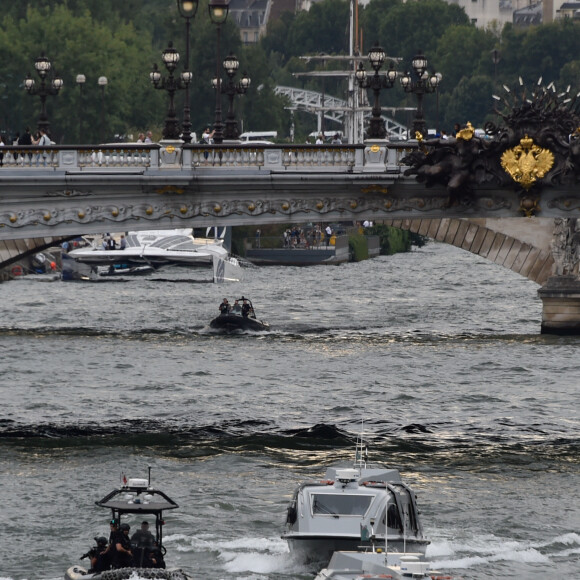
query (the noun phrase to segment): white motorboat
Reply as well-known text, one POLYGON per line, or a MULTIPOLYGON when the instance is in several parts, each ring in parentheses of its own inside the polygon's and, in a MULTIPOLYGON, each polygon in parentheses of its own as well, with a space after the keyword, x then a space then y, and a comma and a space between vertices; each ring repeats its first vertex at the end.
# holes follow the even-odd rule
POLYGON ((361 539, 361 524, 372 519, 377 522, 377 536, 382 536, 388 544, 391 551, 401 553, 409 551, 424 554, 429 542, 424 536, 415 494, 411 488, 402 481, 398 470, 381 467, 368 467, 367 462, 367 451, 363 438, 358 437, 354 467, 339 468, 335 467, 328 468, 323 480, 303 482, 296 490, 288 508, 285 530, 282 536, 288 543, 291 552, 298 558, 306 562, 328 563, 333 552, 357 550, 361 547, 371 547, 370 537, 361 539))
MULTIPOLYGON (((240 281, 243 277, 241 265, 237 258, 231 256, 223 245, 223 238, 194 238, 191 229, 179 229, 177 230, 151 230, 136 232, 129 232, 125 238, 126 248, 120 249, 118 241, 110 247, 94 238, 89 246, 72 250, 66 256, 77 263, 90 267, 106 267, 102 275, 123 275, 147 274, 165 266, 177 266, 200 267, 213 266, 214 282, 240 281)), ((69 277, 85 279, 90 276, 85 272, 80 275, 69 277)))
POLYGON ((360 541, 361 545, 357 551, 338 551, 333 554, 327 567, 321 570, 314 580, 354 580, 388 578, 401 580, 407 578, 437 580, 449 580, 453 577, 433 569, 422 553, 399 552, 391 551, 384 524, 388 519, 389 510, 392 504, 388 501, 384 506, 384 512, 377 520, 369 515, 363 517, 360 526, 360 541))
POLYGON ((379 550, 368 552, 338 552, 334 553, 328 566, 320 571, 314 580, 355 580, 382 579, 389 578, 395 580, 401 580, 405 578, 420 579, 451 579, 451 577, 431 568, 430 563, 422 559, 422 555, 409 553, 393 554, 379 550))
POLYGON ((126 247, 121 250, 116 240, 114 247, 105 248, 96 238, 91 246, 72 250, 67 254, 72 258, 81 263, 98 266, 114 264, 124 264, 128 267, 143 265, 149 265, 157 268, 168 265, 201 266, 212 266, 214 256, 223 259, 228 257, 228 252, 223 246, 223 239, 209 239, 197 240, 191 234, 191 230, 153 230, 134 232, 129 232, 126 237, 126 247))
POLYGON ((163 492, 151 486, 149 467, 149 479, 124 479, 123 484, 95 504, 98 506, 110 509, 112 514, 111 524, 115 523, 121 531, 128 524, 121 522, 124 517, 133 515, 141 519, 148 515, 155 518, 155 533, 135 539, 136 533, 132 538, 129 565, 115 566, 114 547, 118 532, 112 532, 112 538, 106 550, 102 550, 107 544, 107 538, 95 538, 97 545, 89 550, 81 559, 91 558, 91 565, 88 569, 78 565, 74 565, 68 568, 64 576, 65 580, 81 580, 90 576, 91 580, 122 580, 130 578, 150 578, 174 580, 192 580, 181 568, 167 568, 164 559, 166 552, 162 535, 164 523, 163 512, 178 508, 178 504, 163 492))

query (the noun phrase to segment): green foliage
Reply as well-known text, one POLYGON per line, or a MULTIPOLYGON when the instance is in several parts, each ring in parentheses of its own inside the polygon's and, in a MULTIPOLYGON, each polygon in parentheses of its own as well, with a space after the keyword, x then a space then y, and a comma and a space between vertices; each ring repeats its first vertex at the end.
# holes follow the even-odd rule
MULTIPOLYGON (((40 84, 32 65, 43 51, 65 83, 59 95, 45 99, 53 138, 60 143, 77 143, 82 124, 82 139, 86 144, 113 140, 115 135, 150 130, 160 136, 169 104, 166 90, 155 90, 148 80, 153 62, 166 74, 160 56, 170 40, 182 55, 178 74, 185 63, 185 21, 180 17, 174 0, 23 0, 4 4, 0 15, 0 131, 13 134, 28 125, 35 128, 40 110, 40 98, 27 95, 22 85, 27 72, 40 84), (87 77, 82 93, 74 80, 80 72, 87 77), (99 76, 107 76, 109 83, 103 93, 96 82, 99 76)), ((436 95, 425 96, 424 105, 428 126, 450 130, 453 123, 470 121, 478 128, 492 115, 491 93, 501 91, 502 84, 513 87, 520 75, 528 87, 542 75, 545 84, 555 80, 559 92, 570 85, 573 95, 580 91, 580 37, 578 24, 567 18, 547 25, 518 30, 511 25, 480 30, 471 24, 461 8, 441 0, 406 2, 402 0, 374 0, 359 9, 359 26, 362 31, 362 55, 378 40, 390 57, 403 59, 397 65, 400 71, 409 70, 412 57, 421 49, 429 59, 429 68, 444 75, 436 95), (496 47, 502 58, 495 67, 489 54, 496 47)), ((191 25, 191 46, 189 66, 195 76, 190 87, 191 121, 195 132, 214 122, 217 97, 210 80, 218 74, 224 77, 220 61, 231 51, 240 59, 240 74, 246 70, 252 81, 247 95, 235 98, 235 114, 243 130, 277 130, 281 138, 287 138, 292 120, 288 101, 274 94, 275 85, 297 86, 345 99, 349 89, 345 78, 294 77, 294 73, 345 68, 345 63, 332 60, 303 60, 300 56, 348 54, 350 3, 346 0, 326 0, 313 4, 310 12, 284 13, 278 21, 269 23, 268 33, 258 45, 243 46, 234 19, 230 17, 221 28, 221 55, 216 59, 216 27, 209 19, 206 0, 202 1, 191 25)), ((397 86, 381 92, 381 103, 386 107, 414 107, 417 99, 397 86)), ((294 111, 295 141, 300 142, 317 127, 314 114, 294 111)), ((183 108, 184 90, 175 94, 175 106, 179 117, 183 108)), ((410 125, 412 113, 399 114, 396 119, 410 125)), ((221 109, 225 117, 228 105, 224 96, 221 109)), ((327 131, 336 127, 328 122, 327 131)))
POLYGON ((26 95, 21 84, 27 70, 39 86, 40 81, 33 68, 35 58, 44 52, 52 61, 52 70, 63 78, 64 84, 58 96, 48 96, 46 102, 48 115, 53 129, 53 138, 59 142, 73 142, 78 139, 79 115, 83 116, 85 139, 91 142, 100 139, 104 109, 102 89, 97 84, 98 77, 107 76, 109 83, 105 90, 106 125, 105 140, 112 140, 114 133, 125 131, 127 117, 132 115, 145 121, 157 107, 156 100, 148 88, 148 83, 136 66, 124 67, 123 62, 144 63, 151 58, 148 43, 135 29, 132 24, 117 21, 114 26, 101 24, 93 19, 87 10, 76 15, 64 4, 55 6, 51 11, 48 7, 29 7, 24 18, 14 21, 9 16, 4 18, 1 26, 5 33, 0 36, 0 57, 6 65, 1 74, 18 80, 18 93, 6 124, 7 129, 21 132, 25 124, 34 127, 40 108, 40 98, 26 95), (82 103, 76 80, 78 72, 86 75, 82 103), (136 113, 133 109, 136 104, 140 105, 136 113))
POLYGON ((348 50, 348 32, 349 4, 343 0, 323 0, 321 2, 314 4, 308 12, 300 12, 295 18, 289 31, 288 38, 287 54, 296 56, 321 53, 334 54, 345 54, 348 50))
MULTIPOLYGON (((396 3, 383 14, 376 15, 380 23, 377 28, 378 38, 372 38, 366 37, 364 49, 368 50, 376 40, 387 49, 390 55, 402 57, 407 66, 418 51, 423 51, 427 56, 435 54, 438 40, 451 25, 469 25, 469 20, 463 10, 454 4, 450 4, 442 0, 423 0, 419 2, 396 3)), ((362 20, 364 25, 367 21, 365 9, 362 20)), ((372 0, 369 5, 370 8, 376 0, 372 0)))
POLYGON ((437 48, 433 56, 433 61, 436 65, 438 71, 444 71, 442 88, 447 92, 453 91, 463 78, 472 76, 474 70, 480 69, 481 74, 493 74, 493 64, 489 54, 495 45, 496 39, 489 31, 483 30, 470 25, 451 25, 441 36, 437 44, 437 48), (473 63, 473 67, 467 67, 465 63, 473 63))
POLYGON ((351 260, 357 262, 368 259, 368 245, 367 241, 366 236, 359 234, 355 235, 349 235, 349 255, 351 256, 351 260))
POLYGON ((482 75, 478 75, 471 77, 463 77, 459 83, 454 89, 445 104, 444 127, 453 127, 456 122, 463 126, 470 121, 474 126, 481 125, 481 111, 486 111, 493 107, 492 95, 494 90, 493 84, 493 80, 486 76, 482 75))
POLYGON ((366 230, 368 235, 378 235, 380 240, 380 251, 381 255, 392 255, 396 253, 405 252, 410 250, 412 244, 410 232, 381 224, 376 224, 366 230))

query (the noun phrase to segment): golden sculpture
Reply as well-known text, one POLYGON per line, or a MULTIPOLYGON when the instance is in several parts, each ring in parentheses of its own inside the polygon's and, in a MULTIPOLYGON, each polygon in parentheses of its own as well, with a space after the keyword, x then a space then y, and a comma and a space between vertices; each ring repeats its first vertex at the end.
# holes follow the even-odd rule
POLYGON ((471 123, 472 122, 467 122, 466 126, 458 132, 457 131, 456 137, 457 139, 461 139, 465 141, 468 141, 472 139, 475 133, 475 131, 471 123))
POLYGON ((534 144, 533 140, 527 135, 520 140, 520 144, 506 151, 502 154, 501 161, 502 168, 510 175, 513 180, 520 184, 527 190, 539 179, 543 178, 552 167, 554 163, 554 155, 550 150, 542 148, 534 144))

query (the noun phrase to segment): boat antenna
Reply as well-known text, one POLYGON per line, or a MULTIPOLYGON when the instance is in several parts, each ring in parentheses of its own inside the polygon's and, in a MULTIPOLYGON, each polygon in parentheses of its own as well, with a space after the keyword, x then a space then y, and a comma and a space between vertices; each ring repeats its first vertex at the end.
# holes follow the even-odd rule
POLYGON ((152 467, 150 464, 148 467, 148 487, 151 487, 151 471, 152 467))
POLYGON ((388 509, 389 505, 390 493, 387 497, 387 499, 385 507, 385 561, 388 566, 388 509))
POLYGON ((365 442, 364 437, 364 419, 361 422, 361 434, 357 437, 355 453, 355 466, 362 468, 367 468, 368 453, 368 449, 365 442))
POLYGON ((408 513, 407 509, 409 504, 405 504, 403 510, 403 541, 404 553, 406 553, 406 544, 407 534, 406 530, 408 513))

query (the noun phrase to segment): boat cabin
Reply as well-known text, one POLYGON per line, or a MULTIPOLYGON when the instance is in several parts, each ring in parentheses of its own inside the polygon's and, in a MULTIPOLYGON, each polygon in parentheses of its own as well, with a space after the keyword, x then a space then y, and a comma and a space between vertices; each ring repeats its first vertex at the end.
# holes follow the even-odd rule
MULTIPOLYGON (((291 551, 302 553, 306 560, 322 560, 321 553, 330 555, 333 551, 355 549, 361 545, 361 530, 365 526, 370 529, 372 521, 373 537, 392 543, 393 548, 400 551, 412 546, 414 550, 424 551, 429 542, 425 540, 420 522, 414 493, 401 479, 399 472, 393 469, 357 468, 328 468, 322 481, 306 481, 298 487, 288 508, 286 530, 282 537, 288 541, 291 551)), ((362 543, 370 546, 370 535, 362 543)))
POLYGON ((96 502, 97 506, 111 509, 112 519, 121 524, 123 517, 129 514, 143 516, 149 515, 155 517, 155 540, 157 549, 164 555, 165 551, 162 540, 164 523, 163 516, 163 511, 179 508, 178 504, 161 491, 152 487, 147 479, 132 478, 124 481, 122 487, 111 492, 104 498, 96 502))

